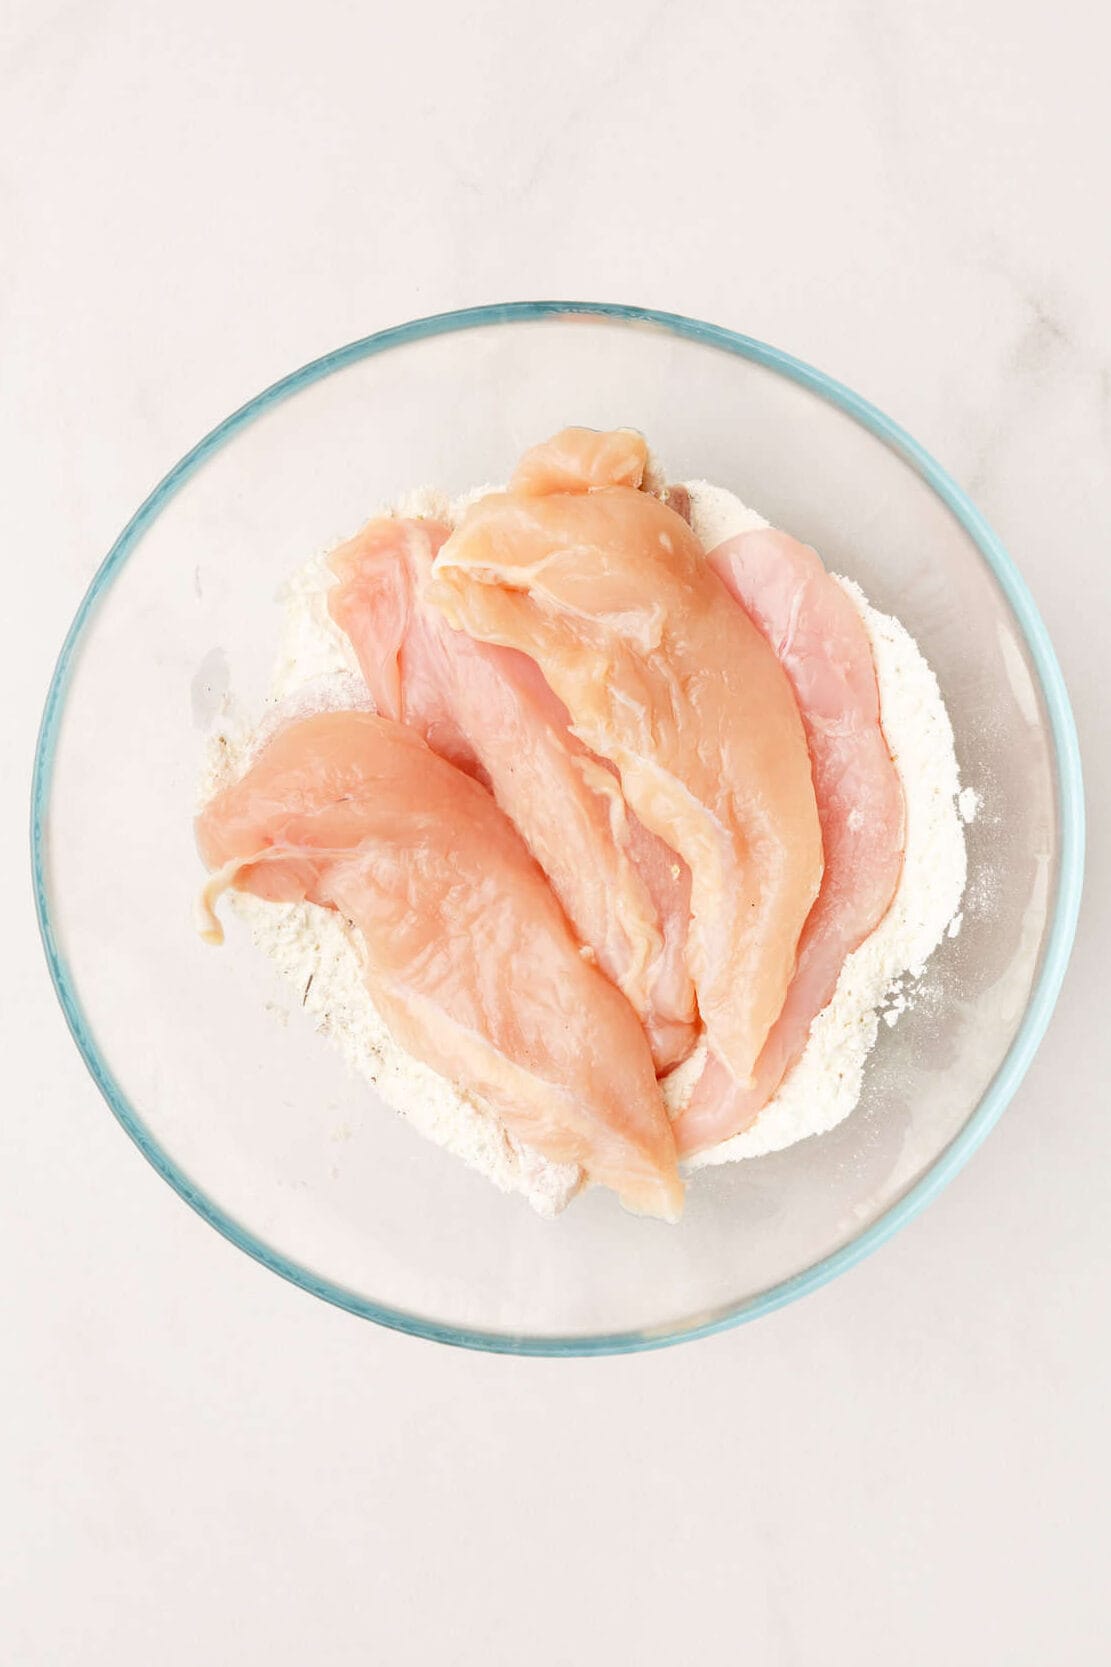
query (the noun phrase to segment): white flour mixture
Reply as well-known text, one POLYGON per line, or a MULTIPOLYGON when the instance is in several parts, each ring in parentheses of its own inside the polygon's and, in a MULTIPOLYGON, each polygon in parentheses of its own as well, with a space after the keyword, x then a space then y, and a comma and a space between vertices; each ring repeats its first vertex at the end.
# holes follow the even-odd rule
MULTIPOLYGON (((909 986, 947 931, 956 932, 967 872, 963 828, 978 806, 973 789, 961 788, 950 723, 936 679, 909 633, 895 620, 872 609, 857 585, 840 579, 868 630, 876 665, 885 734, 904 786, 908 833, 902 879, 890 909, 872 936, 846 960, 832 1001, 814 1023, 802 1058, 750 1129, 691 1160, 691 1169, 771 1152, 832 1128, 852 1111, 860 1097, 865 1061, 876 1040, 881 1015, 891 1024, 913 999, 909 986)), ((336 913, 310 904, 274 904, 233 892, 228 903, 248 925, 255 942, 304 998, 305 1009, 386 1102, 426 1135, 508 1192, 522 1193, 542 1216, 557 1215, 581 1184, 578 1170, 550 1163, 506 1133, 494 1117, 394 1042, 372 1002, 363 978, 359 937, 336 913)), ((330 576, 324 558, 317 558, 291 580, 283 594, 285 621, 268 727, 295 711, 358 703, 358 668, 347 640, 331 622, 324 599, 330 576)), ((697 480, 689 485, 692 526, 706 549, 735 533, 768 524, 729 492, 697 480)), ((241 771, 260 731, 228 723, 214 741, 202 796, 241 771)), ((450 518, 484 487, 453 506, 433 490, 413 494, 398 507, 404 513, 450 518)), ((664 1083, 665 1097, 674 1109, 688 1095, 705 1056, 702 1047, 664 1083)))

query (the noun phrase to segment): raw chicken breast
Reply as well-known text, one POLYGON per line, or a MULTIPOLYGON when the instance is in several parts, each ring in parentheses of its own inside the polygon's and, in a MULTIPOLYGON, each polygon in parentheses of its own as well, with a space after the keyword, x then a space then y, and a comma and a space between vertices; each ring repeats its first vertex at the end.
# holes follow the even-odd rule
POLYGON ((208 903, 228 884, 270 899, 310 901, 339 910, 356 925, 365 948, 367 981, 376 1004, 400 1045, 493 1109, 509 1130, 554 1162, 580 1164, 589 1178, 613 1188, 630 1208, 674 1220, 683 1197, 671 1134, 644 1034, 628 1002, 582 953, 543 875, 486 790, 432 752, 413 731, 373 713, 342 710, 295 721, 277 733, 240 781, 217 795, 197 820, 198 847, 214 874, 208 903))
POLYGON ((708 561, 774 649, 791 682, 806 730, 823 840, 825 864, 821 889, 800 937, 797 968, 781 1012, 762 1050, 751 1088, 741 1087, 715 1058, 710 1060, 675 1128, 681 1154, 689 1154, 725 1140, 750 1124, 803 1052, 812 1021, 832 997, 845 959, 871 933, 887 910, 900 878, 904 840, 904 806, 901 784, 883 734, 875 669, 868 637, 857 610, 814 551, 783 532, 769 529, 745 532, 712 550, 708 561))
POLYGON ((536 496, 559 492, 582 492, 617 485, 641 487, 648 461, 648 448, 643 436, 634 431, 623 429, 605 432, 570 426, 545 442, 531 448, 523 455, 511 479, 510 491, 536 496))
POLYGON ((566 709, 526 654, 474 641, 423 600, 422 590, 449 529, 432 521, 386 518, 371 522, 329 559, 338 581, 329 593, 329 612, 353 644, 377 710, 416 729, 434 750, 487 785, 545 872, 575 931, 634 1007, 646 1028, 658 1070, 665 1071, 687 1055, 695 1039, 696 1002, 685 956, 691 880, 685 866, 640 823, 626 805, 615 772, 571 733, 566 709))
MULTIPOLYGON (((688 959, 710 1044, 735 1079, 747 1083, 793 976, 798 939, 822 878, 821 837, 805 737, 791 685, 766 640, 728 594, 684 520, 659 500, 627 486, 602 486, 598 470, 579 463, 592 490, 534 496, 518 490, 489 496, 472 507, 440 552, 426 595, 452 623, 484 641, 514 647, 532 656, 570 713, 576 734, 617 767, 625 797, 643 823, 689 865, 692 879, 688 959)), ((606 457, 612 436, 595 436, 599 458, 606 457)))

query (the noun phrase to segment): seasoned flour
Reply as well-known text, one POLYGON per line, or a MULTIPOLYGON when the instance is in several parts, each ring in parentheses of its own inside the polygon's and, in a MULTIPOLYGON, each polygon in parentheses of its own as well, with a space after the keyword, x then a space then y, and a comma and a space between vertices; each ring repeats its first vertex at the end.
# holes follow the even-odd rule
MULTIPOLYGON (((691 1169, 771 1152, 832 1128, 852 1111, 860 1095, 866 1059, 877 1037, 881 1015, 891 1024, 913 998, 909 988, 948 929, 957 930, 966 874, 963 821, 971 820, 979 803, 972 788, 961 790, 952 731, 936 679, 909 633, 895 620, 872 609, 856 584, 839 579, 864 621, 875 657, 885 735, 903 782, 907 813, 907 841, 902 879, 888 913, 871 937, 846 961, 832 1001, 814 1023, 802 1058, 750 1129, 691 1160, 691 1169)), ((523 1194, 544 1217, 559 1214, 581 1184, 577 1169, 550 1163, 506 1133, 493 1115, 393 1042, 364 985, 358 935, 334 912, 308 904, 275 904, 232 892, 227 904, 246 923, 256 944, 304 997, 304 1007, 381 1097, 425 1135, 485 1175, 503 1191, 523 1194)), ((241 770, 260 736, 288 715, 326 706, 359 704, 360 686, 352 650, 328 615, 325 597, 330 573, 322 556, 295 575, 282 593, 285 621, 268 719, 260 726, 227 723, 213 742, 202 797, 241 770)), ((726 537, 768 523, 725 490, 697 480, 689 483, 693 529, 708 549, 726 537)), ((683 1104, 702 1066, 704 1046, 663 1084, 671 1107, 683 1104)), ((411 496, 398 506, 404 513, 452 517, 461 507, 428 490, 411 496)))

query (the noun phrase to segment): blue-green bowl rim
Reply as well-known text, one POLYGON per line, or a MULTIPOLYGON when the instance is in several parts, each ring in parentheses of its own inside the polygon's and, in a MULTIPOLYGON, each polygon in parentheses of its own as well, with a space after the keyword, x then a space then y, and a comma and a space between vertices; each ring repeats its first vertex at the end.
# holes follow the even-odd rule
POLYGON ((316 1296, 381 1325, 447 1344, 510 1354, 569 1356, 635 1352, 710 1335, 756 1318, 802 1296, 856 1264, 912 1219, 967 1162, 1009 1103, 1031 1062, 1056 1003, 1074 937, 1082 885, 1084 833, 1082 773, 1074 719, 1058 661, 1030 593, 996 534, 960 486, 909 434, 860 395, 798 359, 760 341, 720 327, 654 309, 607 303, 536 301, 487 305, 430 316, 372 334, 316 359, 273 384, 223 420, 176 464, 137 510, 101 564, 66 635, 48 691, 35 755, 31 812, 32 871, 36 910, 49 969, 69 1029, 93 1078, 114 1114, 150 1163, 193 1209, 235 1245, 278 1274, 316 1296), (1055 751, 1059 824, 1058 872, 1054 911, 1036 980, 1021 1025, 999 1069, 967 1124, 920 1180, 853 1241, 787 1280, 712 1317, 661 1331, 642 1330, 587 1336, 522 1336, 457 1328, 375 1303, 294 1263, 231 1218, 175 1165, 130 1104, 97 1047, 55 937, 46 882, 46 824, 57 739, 72 665, 94 609, 150 524, 206 459, 252 421, 295 393, 340 369, 398 346, 472 328, 556 317, 584 317, 651 326, 757 363, 818 394, 886 443, 925 480, 957 519, 980 551, 1017 617, 1039 677, 1055 751))

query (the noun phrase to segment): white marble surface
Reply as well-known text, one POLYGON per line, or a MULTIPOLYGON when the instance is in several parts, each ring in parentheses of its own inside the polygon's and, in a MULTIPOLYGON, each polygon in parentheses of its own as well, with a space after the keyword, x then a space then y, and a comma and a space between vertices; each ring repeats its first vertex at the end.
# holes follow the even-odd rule
POLYGON ((504 0, 465 7, 195 0, 183 7, 6 0, 0 15, 0 541, 9 604, 0 727, 8 810, 0 1192, 6 1366, 0 1378, 0 1659, 23 1667, 236 1664, 714 1662, 1088 1667, 1106 1660, 1111 1128, 1105 978, 1110 911, 1105 677, 1111 532, 1111 220, 1106 213, 1108 25, 1091 4, 995 0, 657 5, 572 0, 545 16, 504 0), (972 489, 1030 579, 1063 659, 1086 747, 1093 852, 1077 953, 1049 1039, 1012 1109, 970 1168, 912 1228, 844 1280, 751 1328, 661 1355, 590 1363, 514 1362, 447 1351, 374 1330, 284 1285, 226 1245, 169 1194, 106 1113, 63 1030, 34 935, 26 876, 25 805, 34 729, 54 652, 92 569, 137 501, 200 432, 289 366, 371 329, 443 307, 535 294, 639 301, 710 318, 784 345, 850 382, 903 421, 972 489))

